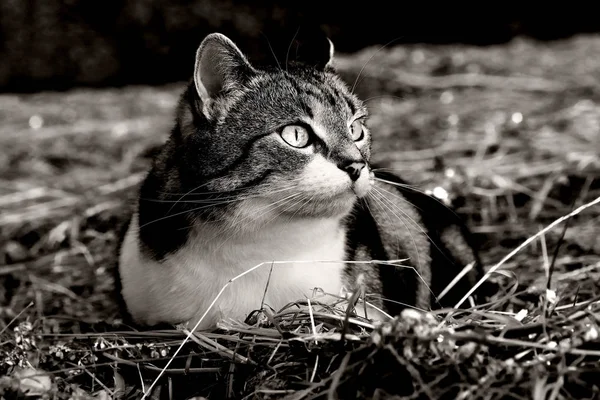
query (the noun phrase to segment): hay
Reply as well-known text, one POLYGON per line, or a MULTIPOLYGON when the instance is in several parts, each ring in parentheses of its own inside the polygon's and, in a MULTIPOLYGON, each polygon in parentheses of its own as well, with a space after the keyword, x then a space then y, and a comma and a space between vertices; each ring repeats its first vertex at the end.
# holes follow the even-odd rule
POLYGON ((27 390, 50 397, 140 398, 145 392, 175 398, 195 395, 213 398, 314 398, 557 399, 599 396, 600 241, 600 208, 593 203, 600 197, 600 95, 594 72, 599 66, 593 55, 600 45, 598 37, 581 37, 544 46, 524 40, 486 49, 417 46, 386 49, 373 55, 376 49, 341 58, 339 66, 350 83, 363 68, 355 89, 368 102, 372 115, 370 125, 375 135, 374 154, 381 167, 396 171, 425 190, 444 188, 460 214, 466 217, 482 246, 482 257, 500 291, 487 303, 425 314, 410 311, 378 327, 355 314, 343 299, 334 309, 304 298, 282 310, 263 310, 243 322, 225 321, 215 333, 192 334, 182 328, 139 332, 122 324, 112 291, 117 226, 124 218, 156 147, 165 140, 181 85, 156 88, 136 87, 1 97, 0 172, 0 329, 0 393, 7 398, 27 390), (543 229, 575 211, 567 229, 543 229))

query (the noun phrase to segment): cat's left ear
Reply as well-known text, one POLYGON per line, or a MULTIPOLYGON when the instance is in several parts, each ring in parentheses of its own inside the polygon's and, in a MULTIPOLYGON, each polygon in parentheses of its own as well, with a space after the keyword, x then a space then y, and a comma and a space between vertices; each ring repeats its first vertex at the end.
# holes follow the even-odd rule
POLYGON ((324 69, 328 69, 329 68, 333 69, 333 65, 335 49, 333 42, 328 38, 326 38, 329 46, 328 53, 327 61, 324 67, 324 69))
POLYGON ((217 97, 221 95, 225 95, 248 81, 255 71, 247 59, 236 45, 226 36, 218 33, 214 33, 209 35, 203 40, 198 49, 196 55, 194 74, 194 81, 197 92, 203 104, 203 108, 209 107, 212 101, 217 97))
POLYGON ((329 69, 333 69, 333 65, 335 49, 332 41, 321 32, 314 34, 305 34, 304 37, 297 37, 290 46, 290 50, 288 50, 288 56, 289 60, 314 67, 315 69, 323 71, 329 69))

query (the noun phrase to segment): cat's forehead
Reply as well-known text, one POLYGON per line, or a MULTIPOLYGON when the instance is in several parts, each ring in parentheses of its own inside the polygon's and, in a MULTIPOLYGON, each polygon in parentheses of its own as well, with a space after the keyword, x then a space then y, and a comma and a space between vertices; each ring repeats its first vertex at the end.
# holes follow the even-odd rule
POLYGON ((311 118, 331 118, 334 113, 337 117, 348 118, 357 114, 366 115, 366 109, 361 101, 351 93, 345 83, 335 74, 315 71, 309 69, 289 72, 281 70, 277 72, 263 75, 256 85, 256 89, 274 100, 276 106, 280 105, 284 108, 299 108, 311 118))

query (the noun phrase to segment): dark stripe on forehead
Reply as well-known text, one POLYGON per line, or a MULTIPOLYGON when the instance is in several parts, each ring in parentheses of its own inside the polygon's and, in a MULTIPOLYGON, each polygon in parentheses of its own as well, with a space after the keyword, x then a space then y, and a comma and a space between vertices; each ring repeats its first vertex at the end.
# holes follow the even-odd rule
POLYGON ((340 100, 335 94, 331 87, 327 86, 328 85, 323 85, 319 87, 322 92, 324 97, 330 105, 331 107, 335 107, 339 105, 340 101, 340 100))
POLYGON ((304 99, 301 99, 299 100, 303 109, 306 113, 309 118, 312 119, 314 118, 314 114, 310 106, 306 103, 304 99))
POLYGON ((294 79, 290 79, 289 81, 295 91, 300 95, 304 93, 314 96, 318 96, 317 92, 313 90, 305 84, 294 79))
POLYGON ((313 111, 310 106, 306 101, 301 95, 307 92, 305 88, 304 90, 296 80, 292 78, 288 78, 287 81, 296 93, 296 95, 292 98, 298 102, 298 106, 301 107, 308 117, 312 119, 314 115, 313 111))
POLYGON ((335 97, 340 98, 342 97, 341 93, 338 88, 334 87, 336 86, 331 86, 331 89, 335 97))
POLYGON ((327 93, 323 90, 319 88, 318 91, 311 90, 307 90, 307 94, 311 96, 321 103, 327 103, 330 107, 334 107, 338 103, 332 95, 327 93))
MULTIPOLYGON (((335 108, 348 101, 340 90, 337 88, 321 74, 314 73, 313 71, 308 71, 308 73, 298 79, 291 78, 289 81, 293 87, 297 92, 314 98, 319 102, 326 103, 331 107, 335 108)), ((354 110, 354 105, 349 109, 354 110)))
POLYGON ((340 99, 340 101, 345 101, 346 104, 351 112, 352 116, 353 115, 357 112, 356 107, 353 102, 352 99, 348 96, 341 90, 337 87, 333 85, 331 85, 331 87, 336 97, 340 99))
POLYGON ((331 88, 325 87, 324 86, 323 91, 327 99, 327 100, 332 107, 334 107, 339 104, 340 100, 336 97, 332 90, 326 90, 331 88))
POLYGON ((303 91, 303 93, 315 99, 319 102, 323 103, 326 99, 324 95, 321 93, 318 92, 320 91, 313 90, 307 87, 303 91))
POLYGON ((325 86, 310 81, 306 81, 301 83, 299 90, 314 98, 318 101, 323 103, 327 102, 333 108, 338 102, 333 94, 327 91, 325 86))

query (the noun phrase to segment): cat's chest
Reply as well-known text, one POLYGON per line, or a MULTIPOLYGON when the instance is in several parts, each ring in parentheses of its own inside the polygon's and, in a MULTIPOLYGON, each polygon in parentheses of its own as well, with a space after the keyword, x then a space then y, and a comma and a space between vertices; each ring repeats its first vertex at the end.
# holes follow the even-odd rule
MULTIPOLYGON (((207 306, 230 280, 234 279, 223 292, 210 314, 213 319, 223 315, 233 316, 237 319, 242 319, 255 309, 260 309, 262 303, 278 310, 287 304, 307 297, 322 301, 332 301, 334 297, 321 294, 323 292, 338 296, 343 286, 345 251, 345 232, 337 223, 326 223, 283 225, 269 231, 263 231, 256 235, 247 235, 241 240, 223 241, 218 247, 202 245, 206 232, 199 232, 196 237, 192 237, 187 249, 179 253, 170 261, 184 267, 184 273, 171 286, 181 291, 183 285, 187 291, 204 293, 201 308, 207 306)), ((197 314, 191 322, 197 319, 201 314, 197 314)))

